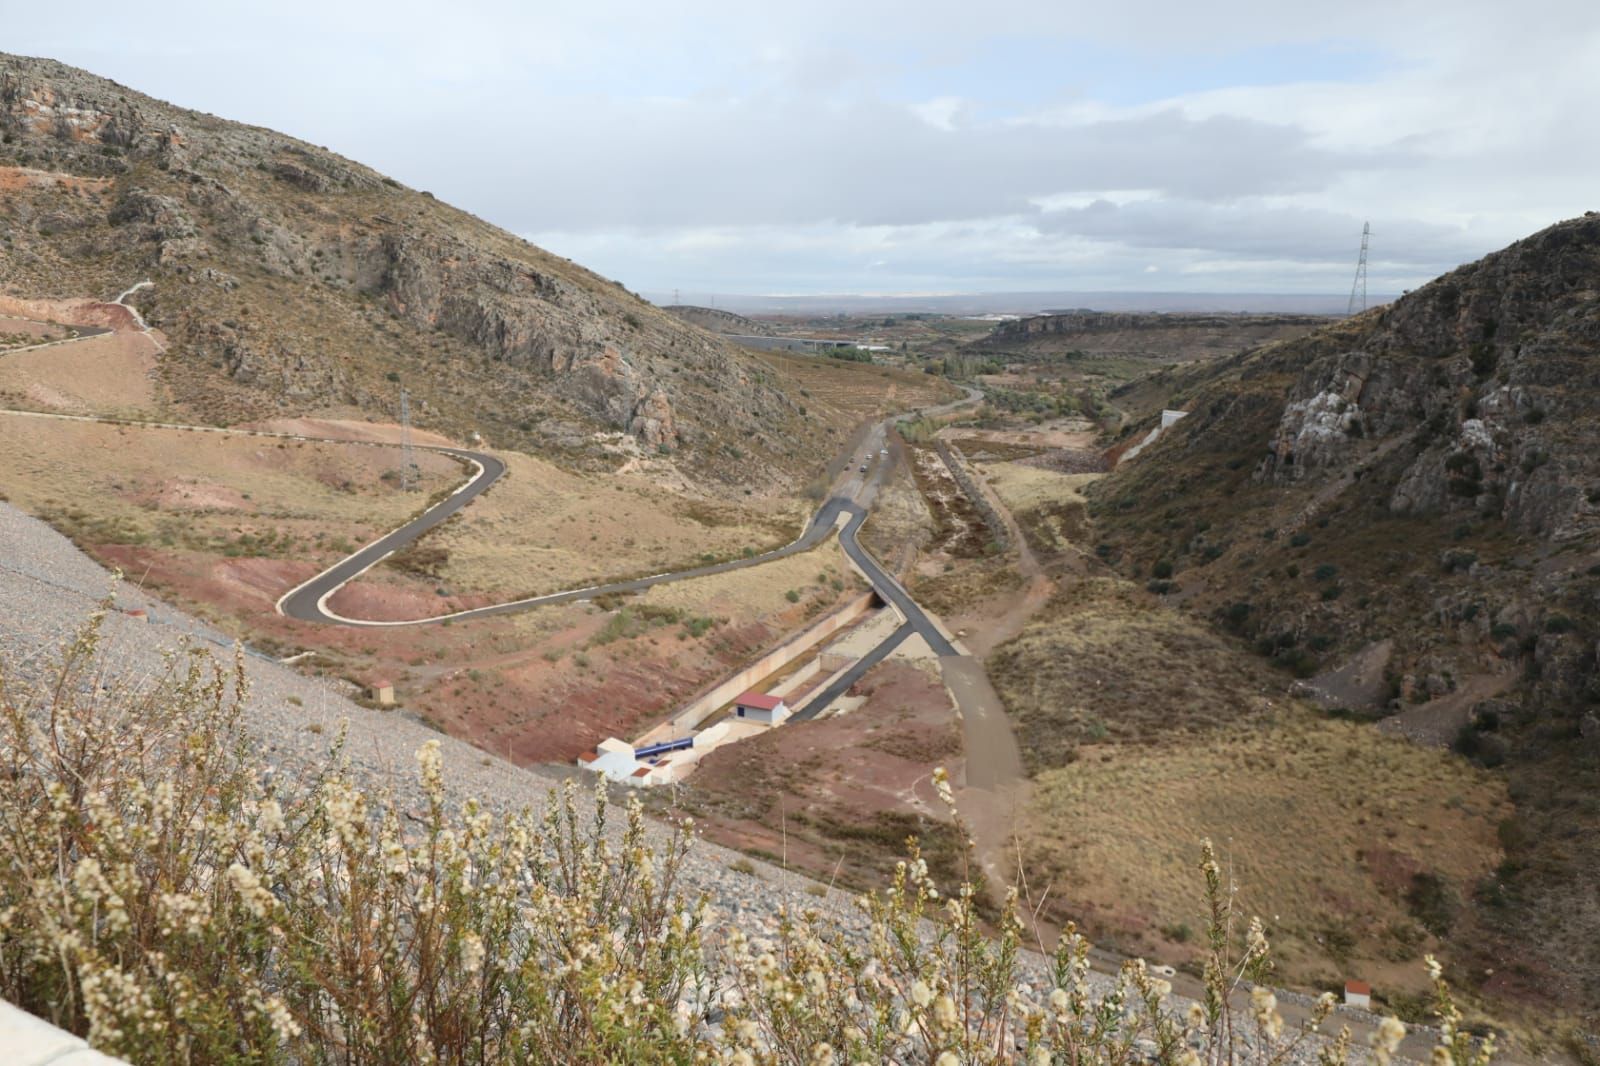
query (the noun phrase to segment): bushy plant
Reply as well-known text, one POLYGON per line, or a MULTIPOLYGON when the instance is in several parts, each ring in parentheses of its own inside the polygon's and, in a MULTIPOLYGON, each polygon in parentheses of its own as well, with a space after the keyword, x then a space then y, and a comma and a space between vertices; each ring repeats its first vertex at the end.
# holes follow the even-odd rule
MULTIPOLYGON (((447 793, 438 742, 421 747, 414 792, 371 792, 334 751, 324 768, 289 783, 260 764, 241 724, 247 677, 200 650, 173 653, 163 675, 134 689, 106 682, 97 615, 68 649, 48 684, 0 690, 0 995, 138 1063, 616 1062, 1058 1064, 1157 1062, 1177 1066, 1283 1063, 1333 1011, 1331 995, 1318 1002, 1308 1027, 1290 1033, 1264 980, 1271 972, 1266 935, 1259 921, 1241 928, 1233 888, 1207 842, 1200 861, 1207 909, 1203 999, 1180 1010, 1166 981, 1135 959, 1108 978, 1091 978, 1089 942, 1071 925, 1033 965, 1023 959, 1035 903, 1013 888, 991 927, 970 875, 941 890, 914 839, 887 889, 860 897, 864 931, 819 910, 778 907, 771 937, 719 924, 711 905, 682 886, 692 826, 648 830, 637 801, 617 826, 601 789, 588 807, 569 783, 539 814, 501 815, 447 793)), ((1492 1049, 1466 1035, 1435 967, 1444 1053, 1454 1066, 1484 1066, 1492 1049)), ((1405 1031, 1391 1018, 1373 1039, 1373 1059, 1385 1066, 1405 1031)), ((1322 1066, 1348 1060, 1348 1031, 1320 1048, 1322 1066)), ((934 787, 954 813, 948 778, 939 770, 934 787)))

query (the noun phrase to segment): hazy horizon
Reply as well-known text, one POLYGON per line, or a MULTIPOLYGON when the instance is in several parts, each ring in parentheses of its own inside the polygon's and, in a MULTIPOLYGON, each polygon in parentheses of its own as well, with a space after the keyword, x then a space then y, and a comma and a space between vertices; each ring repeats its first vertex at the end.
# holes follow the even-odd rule
MULTIPOLYGON (((1341 316, 1347 313, 1349 294, 1238 293, 1099 291, 963 292, 929 293, 788 293, 782 294, 661 292, 643 291, 640 295, 659 306, 678 304, 711 308, 747 315, 770 314, 816 314, 931 313, 951 315, 1014 314, 1023 315, 1082 310, 1107 311, 1307 314, 1341 316)), ((1368 308, 1393 301, 1399 294, 1368 294, 1368 308)))
POLYGON ((1167 0, 1089 8, 1023 0, 756 5, 700 0, 664 8, 616 0, 561 6, 467 0, 442 17, 428 4, 284 0, 271 15, 194 0, 153 0, 136 20, 105 0, 35 8, 7 24, 6 50, 53 57, 189 108, 284 131, 367 164, 638 290, 754 293, 1122 291, 1347 294, 1364 223, 1372 223, 1371 290, 1395 293, 1595 206, 1600 140, 1591 101, 1600 94, 1600 5, 1571 0, 1439 4, 1356 0, 1338 12, 1241 0, 1199 6, 1167 0))

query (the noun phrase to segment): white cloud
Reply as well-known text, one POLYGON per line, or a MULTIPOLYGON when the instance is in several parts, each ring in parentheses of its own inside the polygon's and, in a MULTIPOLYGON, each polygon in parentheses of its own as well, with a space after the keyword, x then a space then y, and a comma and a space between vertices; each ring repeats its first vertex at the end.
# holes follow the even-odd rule
POLYGON ((1600 172, 1600 7, 1589 0, 1355 0, 1336 10, 1271 0, 1163 0, 1090 6, 1019 0, 754 5, 726 0, 657 5, 618 0, 559 6, 464 0, 444 10, 419 0, 281 1, 271 15, 198 0, 154 1, 135 18, 105 0, 9 16, 5 48, 69 61, 187 106, 282 129, 370 163, 639 288, 725 290, 1137 288, 1158 277, 1225 290, 1341 290, 1363 220, 1374 223, 1374 279, 1407 286, 1550 222, 1595 206, 1594 175, 1600 172))

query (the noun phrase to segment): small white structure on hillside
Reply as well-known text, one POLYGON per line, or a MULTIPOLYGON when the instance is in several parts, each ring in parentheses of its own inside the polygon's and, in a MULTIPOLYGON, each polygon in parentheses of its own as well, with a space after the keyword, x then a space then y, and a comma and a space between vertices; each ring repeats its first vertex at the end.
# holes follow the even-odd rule
POLYGON ((1366 982, 1355 980, 1350 980, 1345 983, 1344 996, 1344 1005, 1364 1009, 1371 1009, 1371 986, 1366 982))
POLYGON ((618 738, 614 737, 601 741, 592 755, 586 754, 579 757, 579 763, 585 769, 604 775, 611 780, 632 784, 636 772, 642 765, 635 755, 631 744, 618 738))
POLYGON ((1119 462, 1131 460, 1160 437, 1164 431, 1186 416, 1188 412, 1179 410, 1163 409, 1159 425, 1151 429, 1144 438, 1123 453, 1119 462))
POLYGON ((750 691, 736 697, 734 715, 737 718, 772 726, 781 725, 792 713, 781 697, 750 691))

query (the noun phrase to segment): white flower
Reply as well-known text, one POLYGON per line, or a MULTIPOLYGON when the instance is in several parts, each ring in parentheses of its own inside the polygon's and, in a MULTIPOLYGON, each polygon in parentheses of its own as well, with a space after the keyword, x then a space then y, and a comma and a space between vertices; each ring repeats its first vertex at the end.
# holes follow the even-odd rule
POLYGON ((919 979, 913 983, 910 994, 913 1004, 920 1008, 925 1008, 932 1002, 933 994, 931 989, 926 983, 919 979))
POLYGON ((419 767, 422 786, 428 797, 436 802, 442 800, 443 792, 442 757, 440 753, 440 743, 436 740, 430 740, 417 750, 416 757, 419 767))
POLYGON ((1387 1016, 1381 1022, 1370 1038, 1374 1053, 1374 1058, 1381 1066, 1388 1063, 1391 1057, 1397 1050, 1406 1033, 1406 1027, 1394 1016, 1387 1016))
POLYGON ((229 866, 227 873, 230 882, 247 908, 258 918, 264 917, 270 904, 274 902, 272 895, 261 884, 258 877, 244 865, 236 862, 229 866))
POLYGON ((285 827, 285 819, 280 805, 276 800, 268 799, 261 806, 258 824, 263 831, 270 834, 281 833, 285 827))
POLYGON ((465 936, 462 943, 462 964, 467 973, 476 973, 481 969, 485 956, 485 948, 482 938, 476 934, 468 932, 465 936))

